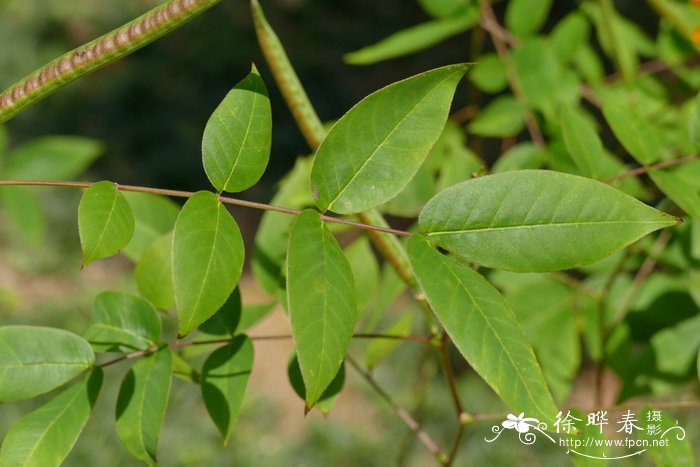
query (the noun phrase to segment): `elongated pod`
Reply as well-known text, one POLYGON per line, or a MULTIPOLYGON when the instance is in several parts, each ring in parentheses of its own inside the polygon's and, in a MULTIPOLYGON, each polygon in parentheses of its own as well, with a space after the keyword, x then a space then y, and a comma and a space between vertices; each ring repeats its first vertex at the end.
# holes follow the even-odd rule
POLYGON ((63 86, 83 76, 127 55, 161 37, 221 1, 222 0, 170 0, 126 24, 57 58, 46 65, 30 74, 0 94, 0 123, 7 121, 63 86))

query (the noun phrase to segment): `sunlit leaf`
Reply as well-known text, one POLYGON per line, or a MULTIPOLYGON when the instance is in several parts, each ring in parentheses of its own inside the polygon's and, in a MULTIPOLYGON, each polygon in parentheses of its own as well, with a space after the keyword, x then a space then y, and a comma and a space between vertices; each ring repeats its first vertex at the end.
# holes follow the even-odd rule
POLYGON ((272 124, 270 103, 266 87, 254 65, 249 75, 228 93, 211 116, 205 128, 202 142, 203 164, 208 177, 214 187, 219 191, 237 192, 247 189, 259 180, 266 168, 270 154, 272 131, 272 124))
POLYGON ((140 294, 158 308, 166 310, 171 308, 174 304, 174 296, 172 278, 172 235, 169 233, 157 239, 145 249, 135 269, 135 277, 137 286, 140 294))
POLYGON ((392 84, 368 96, 342 117, 330 130, 318 149, 311 173, 311 186, 317 206, 323 210, 330 210, 344 214, 365 211, 386 202, 402 190, 415 174, 443 130, 456 86, 466 71, 466 65, 460 64, 435 69, 392 84))
POLYGON ((172 372, 172 360, 169 348, 165 347, 154 353, 142 358, 134 364, 122 381, 119 392, 116 409, 116 426, 119 437, 126 448, 136 457, 150 466, 156 466, 157 449, 160 432, 169 396, 172 372))
POLYGON ((179 215, 174 229, 172 261, 175 299, 179 315, 179 335, 186 335, 215 313, 224 303, 234 289, 240 277, 244 260, 244 247, 241 235, 236 223, 224 206, 213 193, 203 191, 197 193, 187 201, 179 215))
POLYGON ((31 326, 0 326, 0 402, 31 398, 49 391, 62 385, 92 366, 95 360, 95 356, 88 342, 81 337, 60 329, 31 326))
POLYGON ((203 400, 210 416, 222 435, 224 444, 226 444, 234 427, 246 389, 249 376, 252 370, 254 350, 251 341, 245 335, 239 335, 232 342, 214 351, 206 360, 203 366, 201 376, 201 387, 203 400))
POLYGON ((596 262, 651 232, 678 223, 674 217, 658 211, 607 185, 587 178, 549 171, 524 170, 481 177, 461 183, 440 192, 424 207, 419 219, 420 230, 438 245, 471 261, 491 267, 521 272, 535 271, 540 272, 571 268, 596 262))
POLYGON ((78 216, 78 223, 81 243, 83 251, 83 266, 93 261, 114 255, 128 244, 134 231, 135 221, 129 204, 113 182, 103 181, 94 184, 84 193, 79 205, 78 216))
POLYGON ((78 382, 64 390, 47 403, 17 420, 6 434, 0 452, 0 466, 60 466, 70 452, 83 429, 93 409, 102 384, 103 376, 101 369, 97 368, 78 382))
POLYGON ((160 318, 151 304, 139 297, 120 292, 105 292, 96 297, 90 325, 84 335, 96 351, 120 351, 129 352, 137 350, 145 350, 156 345, 160 338, 161 328, 160 318))
POLYGON ((448 334, 461 353, 476 371, 512 409, 547 422, 555 416, 557 411, 533 351, 514 315, 497 289, 470 267, 442 254, 430 245, 426 239, 420 236, 414 236, 409 239, 408 249, 412 267, 427 298, 448 334))
POLYGON ((306 404, 311 408, 318 400, 336 375, 350 343, 357 317, 357 308, 354 281, 349 264, 337 242, 315 211, 307 210, 297 217, 290 237, 287 261, 287 286, 289 313, 298 358, 306 389, 306 404))

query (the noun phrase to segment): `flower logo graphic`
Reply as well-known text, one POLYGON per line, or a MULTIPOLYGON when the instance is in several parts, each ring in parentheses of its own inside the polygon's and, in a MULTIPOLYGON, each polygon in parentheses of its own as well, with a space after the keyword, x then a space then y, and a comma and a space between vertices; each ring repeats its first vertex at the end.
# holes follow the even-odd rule
POLYGON ((508 414, 506 420, 502 422, 503 428, 508 429, 516 429, 520 433, 528 433, 532 425, 532 423, 537 424, 539 420, 532 418, 524 418, 524 412, 516 416, 512 414, 508 414))

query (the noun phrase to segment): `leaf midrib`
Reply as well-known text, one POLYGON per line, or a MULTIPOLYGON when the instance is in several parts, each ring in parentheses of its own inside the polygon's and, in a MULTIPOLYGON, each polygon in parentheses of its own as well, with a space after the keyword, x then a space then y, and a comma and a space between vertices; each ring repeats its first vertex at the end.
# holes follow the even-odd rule
POLYGON ((599 221, 577 222, 561 222, 536 224, 520 225, 497 227, 468 228, 449 230, 444 230, 425 232, 425 234, 430 236, 455 234, 477 232, 485 232, 511 230, 539 228, 566 227, 584 225, 595 225, 597 226, 611 224, 609 225, 622 224, 656 224, 671 225, 676 222, 671 220, 666 221, 660 220, 639 221, 631 220, 625 220, 623 221, 599 221))
POLYGON ((382 139, 372 151, 355 173, 352 176, 339 192, 328 204, 328 209, 332 209, 333 206, 369 163, 379 150, 384 146, 386 142, 397 130, 408 117, 412 115, 417 107, 425 100, 432 95, 435 90, 446 81, 452 78, 452 73, 435 84, 430 91, 426 93, 423 97, 419 99, 416 103, 400 120, 382 139))

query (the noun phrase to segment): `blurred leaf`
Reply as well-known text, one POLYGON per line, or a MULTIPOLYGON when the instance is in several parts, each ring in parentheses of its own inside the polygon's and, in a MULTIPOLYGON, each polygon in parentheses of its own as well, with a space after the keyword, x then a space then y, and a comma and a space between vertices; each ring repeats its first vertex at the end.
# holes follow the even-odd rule
POLYGON ((212 192, 200 191, 188 200, 180 212, 174 229, 172 262, 175 299, 179 315, 179 324, 178 331, 181 336, 188 334, 220 309, 236 286, 241 275, 245 255, 243 241, 238 226, 227 210, 212 192))
POLYGON ((4 166, 4 161, 9 141, 9 135, 7 130, 5 126, 0 125, 0 170, 2 170, 4 166))
POLYGON ((381 270, 379 284, 372 308, 372 311, 367 320, 364 329, 373 331, 381 318, 393 302, 407 289, 407 285, 401 278, 393 267, 389 263, 384 263, 381 270))
POLYGON ((47 228, 47 223, 43 208, 39 200, 30 188, 17 186, 5 186, 0 188, 0 199, 6 211, 7 218, 14 226, 24 239, 32 246, 37 247, 41 245, 44 241, 47 228))
POLYGON ((233 337, 236 331, 241 318, 242 307, 240 291, 238 287, 236 287, 224 304, 218 311, 207 320, 199 326, 199 330, 214 336, 233 337))
POLYGON ((542 167, 544 158, 544 150, 534 144, 529 142, 525 142, 517 145, 508 150, 507 152, 500 156, 492 168, 491 173, 497 173, 527 169, 538 169, 542 167))
POLYGON ((47 136, 37 138, 13 149, 8 156, 3 178, 12 179, 35 180, 71 180, 80 175, 104 150, 102 144, 94 140, 80 137, 64 136, 47 136))
MULTIPOLYGON (((283 264, 286 256, 289 234, 294 217, 287 214, 269 211, 265 211, 255 236, 255 249, 252 261, 252 268, 253 274, 262 287, 269 293, 273 293, 280 287, 284 287, 283 274, 283 264)), ((296 162, 294 167, 281 181, 279 189, 273 198, 270 204, 298 209, 302 209, 310 206, 314 203, 307 185, 311 168, 312 159, 299 157, 296 162)))
POLYGON ((581 364, 581 352, 574 311, 577 298, 569 287, 553 279, 542 277, 506 297, 513 310, 536 354, 547 382, 557 402, 562 403, 566 401, 571 391, 572 385, 581 364))
POLYGON ((172 372, 172 360, 170 350, 166 346, 158 351, 141 359, 134 364, 124 378, 120 387, 116 408, 116 426, 119 437, 126 448, 136 457, 150 466, 157 466, 156 456, 159 436, 169 396, 172 372))
POLYGON ((415 174, 442 132, 456 86, 466 71, 466 65, 460 64, 435 69, 392 84, 368 96, 344 115, 330 130, 317 151, 311 173, 311 185, 316 203, 322 211, 331 210, 343 214, 350 214, 370 209, 391 199, 401 191, 415 174), (355 138, 362 133, 362 138, 355 138))
POLYGON ((468 8, 473 3, 472 0, 418 0, 418 2, 425 12, 434 17, 441 18, 451 16, 468 8))
POLYGON ((648 171, 648 174, 661 191, 692 217, 700 219, 700 160, 695 160, 675 167, 664 169, 653 169, 648 171))
POLYGON ((454 122, 448 121, 441 137, 444 139, 445 151, 443 157, 443 161, 439 168, 440 172, 436 185, 435 190, 439 191, 458 182, 466 180, 482 170, 483 166, 483 161, 470 149, 466 146, 466 136, 464 130, 454 122))
POLYGON ((690 467, 696 465, 694 461, 693 447, 684 429, 678 425, 678 421, 667 412, 654 410, 653 406, 647 405, 640 409, 637 415, 639 420, 646 422, 646 428, 639 432, 641 440, 648 441, 647 450, 657 467, 690 467), (661 421, 653 421, 649 420, 655 411, 660 413, 661 421), (657 444, 662 440, 666 440, 668 444, 657 444), (650 425, 655 425, 651 430, 650 425))
POLYGON ((96 368, 81 380, 64 390, 44 405, 25 415, 15 422, 5 436, 0 453, 0 466, 56 466, 61 465, 72 449, 84 427, 93 409, 102 384, 103 374, 101 368, 96 368))
POLYGON ((253 304, 243 305, 241 317, 236 330, 239 332, 244 332, 257 324, 261 320, 267 316, 274 308, 278 301, 272 301, 272 302, 257 304, 253 304))
POLYGON ((497 93, 503 90, 508 86, 507 69, 506 65, 497 54, 493 53, 481 55, 477 64, 470 70, 469 75, 470 80, 482 91, 493 94, 497 93))
POLYGON ((239 335, 230 343, 214 351, 206 360, 203 366, 201 383, 202 397, 210 417, 221 433, 224 445, 226 445, 236 421, 245 392, 250 374, 252 370, 254 351, 252 343, 246 335, 239 335))
POLYGON ((135 279, 140 294, 158 308, 165 310, 172 308, 175 302, 173 289, 172 276, 172 232, 155 239, 144 251, 135 268, 135 279))
POLYGON ((603 106, 603 114, 618 140, 633 157, 642 165, 652 164, 660 159, 664 152, 654 127, 639 113, 635 107, 618 102, 605 102, 603 106))
POLYGON ((135 219, 135 226, 134 233, 130 242, 122 251, 135 262, 139 261, 145 249, 161 236, 172 231, 180 209, 178 205, 169 198, 148 193, 124 192, 123 194, 131 206, 135 219))
POLYGON ((128 244, 134 231, 135 221, 129 204, 113 182, 104 181, 93 184, 82 196, 78 211, 78 222, 80 237, 83 253, 83 267, 95 260, 111 256, 117 253, 128 244))
POLYGON ((404 29, 389 36, 376 43, 345 55, 344 60, 347 64, 358 65, 367 65, 411 54, 431 47, 474 26, 478 21, 479 16, 477 8, 471 8, 468 12, 459 16, 451 16, 440 19, 434 20, 404 29))
POLYGON ((695 147, 700 149, 700 92, 693 101, 692 112, 689 124, 689 137, 691 142, 695 147))
POLYGON ((490 267, 521 272, 540 272, 571 268, 581 265, 593 263, 655 230, 676 224, 676 219, 645 204, 605 184, 581 177, 556 172, 523 170, 486 176, 463 182, 440 192, 424 207, 419 219, 420 230, 438 245, 471 261, 490 267))
POLYGON ((171 352, 173 367, 173 376, 180 378, 182 380, 195 384, 200 384, 201 378, 199 374, 185 358, 181 355, 179 353, 171 352))
POLYGON ((408 241, 408 251, 412 266, 428 300, 454 344, 474 369, 512 409, 547 422, 551 421, 556 414, 557 410, 532 349, 519 325, 515 316, 497 290, 477 272, 432 248, 425 238, 413 235, 408 241))
POLYGON ((557 106, 562 103, 573 104, 577 102, 580 86, 574 72, 563 67, 562 63, 558 60, 555 50, 549 42, 540 38, 534 38, 522 42, 520 46, 514 48, 511 56, 514 69, 526 100, 533 108, 542 112, 550 119, 555 119, 557 106))
MULTIPOLYGON (((378 363, 389 355, 402 343, 402 339, 378 338, 373 338, 367 347, 365 357, 366 366, 369 370, 375 367, 378 363)), ((410 334, 412 327, 413 319, 413 315, 407 314, 396 320, 389 326, 381 330, 382 334, 393 336, 402 336, 410 334)))
POLYGON ((552 4, 552 0, 510 0, 507 5, 505 17, 506 27, 514 34, 518 36, 525 36, 537 33, 547 19, 552 4))
POLYGON ((290 237, 287 264, 287 286, 289 313, 296 350, 305 385, 307 407, 313 407, 336 375, 349 346, 357 318, 357 307, 354 280, 349 264, 337 242, 321 220, 317 211, 306 210, 296 218, 290 237))
POLYGON ((368 237, 364 235, 356 239, 351 245, 345 249, 345 254, 353 274, 357 296, 358 316, 361 316, 366 310, 377 289, 379 277, 379 265, 370 245, 368 237))
POLYGON ((593 83, 597 82, 605 76, 605 70, 601 59, 596 52, 592 45, 584 42, 578 49, 575 54, 574 60, 574 64, 579 73, 584 79, 585 81, 593 83))
POLYGON ((90 343, 95 351, 100 352, 114 351, 129 352, 136 350, 146 350, 156 345, 160 339, 161 329, 161 322, 157 312, 150 303, 139 297, 120 292, 104 292, 96 297, 90 324, 84 336, 90 343))
MULTIPOLYGON (((345 364, 342 363, 336 375, 320 397, 318 401, 314 407, 321 411, 324 414, 329 414, 332 409, 334 404, 343 388, 345 380, 345 364)), ((289 380, 292 387, 295 392, 302 400, 306 400, 306 395, 304 383, 298 360, 296 354, 292 354, 289 361, 287 371, 289 380)))
POLYGON ((259 180, 266 168, 270 154, 272 131, 272 124, 270 102, 266 87, 254 64, 249 75, 228 93, 210 117, 205 128, 202 142, 203 164, 208 177, 214 187, 219 191, 238 192, 247 189, 259 180))
MULTIPOLYGON (((601 426, 595 423, 591 423, 588 416, 597 412, 591 412, 585 415, 581 412, 577 410, 570 410, 571 415, 576 418, 582 420, 576 424, 576 430, 568 434, 569 446, 573 447, 577 454, 571 456, 576 466, 581 467, 605 467, 610 465, 610 460, 602 459, 611 456, 610 449, 606 449, 605 444, 602 444, 603 448, 596 445, 598 443, 605 443, 605 436, 602 432, 601 426)), ((606 411, 603 412, 608 425, 610 422, 610 417, 606 411)))
POLYGON ((60 329, 32 326, 2 326, 0 330, 0 402, 32 398, 52 390, 62 385, 92 366, 95 361, 95 356, 88 342, 79 336, 60 329))
POLYGON ((590 33, 590 26, 584 15, 578 11, 574 11, 557 23, 549 37, 553 47, 555 54, 561 63, 566 64, 573 60, 580 50, 583 45, 587 44, 590 33))
POLYGON ((578 108, 571 106, 565 106, 562 110, 560 118, 562 132, 566 148, 579 169, 585 175, 592 178, 598 179, 603 178, 605 153, 602 143, 596 131, 592 125, 580 112, 578 108))
POLYGON ((525 127, 525 111, 515 99, 509 95, 498 97, 491 102, 485 109, 483 109, 469 125, 469 131, 474 134, 487 137, 495 137, 504 138, 514 136, 521 132, 525 127))
POLYGON ((684 376, 695 369, 695 361, 700 345, 700 316, 681 321, 674 327, 664 329, 655 334, 650 341, 655 357, 656 369, 666 375, 684 376))

